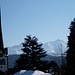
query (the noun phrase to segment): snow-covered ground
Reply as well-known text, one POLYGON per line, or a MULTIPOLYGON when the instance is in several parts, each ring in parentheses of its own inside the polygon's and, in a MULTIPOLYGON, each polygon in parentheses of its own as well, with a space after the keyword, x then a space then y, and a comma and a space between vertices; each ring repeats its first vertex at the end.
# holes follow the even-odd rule
POLYGON ((52 75, 49 73, 45 73, 41 71, 37 70, 33 71, 34 70, 27 70, 29 71, 23 70, 21 70, 21 71, 14 74, 15 75, 52 75))

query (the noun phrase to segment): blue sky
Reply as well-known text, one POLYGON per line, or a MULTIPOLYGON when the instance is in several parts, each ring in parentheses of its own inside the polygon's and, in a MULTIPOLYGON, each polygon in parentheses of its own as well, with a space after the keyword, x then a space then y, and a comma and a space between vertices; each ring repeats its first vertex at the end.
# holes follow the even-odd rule
POLYGON ((2 26, 3 36, 4 46, 10 46, 17 45, 23 42, 24 42, 24 37, 25 39, 26 35, 27 35, 31 34, 29 35, 36 36, 38 38, 39 42, 45 43, 46 42, 53 41, 59 39, 66 41, 67 41, 67 38, 69 31, 68 29, 70 25, 70 23, 73 19, 75 16, 75 0, 0 0, 1 14, 2 22, 2 26))

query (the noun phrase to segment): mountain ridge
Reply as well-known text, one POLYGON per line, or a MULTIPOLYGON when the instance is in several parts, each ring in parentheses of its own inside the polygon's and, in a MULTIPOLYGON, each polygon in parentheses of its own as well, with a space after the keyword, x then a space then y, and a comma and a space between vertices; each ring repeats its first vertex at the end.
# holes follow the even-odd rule
MULTIPOLYGON (((54 56, 61 55, 61 53, 65 53, 67 50, 67 43, 62 40, 58 39, 57 40, 49 42, 43 43, 43 46, 41 47, 43 47, 46 52, 47 50, 47 54, 50 55, 54 56)), ((21 50, 23 46, 21 45, 23 44, 18 44, 20 45, 15 45, 11 47, 8 47, 8 55, 17 54, 19 54, 23 53, 22 50, 21 50)))

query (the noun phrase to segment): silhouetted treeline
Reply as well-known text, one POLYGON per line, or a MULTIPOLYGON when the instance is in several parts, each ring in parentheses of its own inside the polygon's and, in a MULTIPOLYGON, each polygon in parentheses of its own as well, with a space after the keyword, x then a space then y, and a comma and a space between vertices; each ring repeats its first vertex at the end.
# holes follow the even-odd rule
POLYGON ((69 28, 70 30, 70 35, 68 37, 68 45, 67 58, 66 56, 67 61, 67 65, 66 74, 64 75, 75 75, 75 17, 74 19, 71 23, 69 28))

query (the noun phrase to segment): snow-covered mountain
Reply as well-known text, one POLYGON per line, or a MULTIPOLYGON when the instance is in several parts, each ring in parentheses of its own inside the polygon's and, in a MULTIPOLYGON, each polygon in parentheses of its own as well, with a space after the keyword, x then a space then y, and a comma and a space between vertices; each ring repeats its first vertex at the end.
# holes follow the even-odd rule
MULTIPOLYGON (((57 40, 55 41, 44 43, 42 47, 45 48, 43 49, 47 51, 47 54, 55 56, 53 55, 60 55, 62 53, 66 52, 67 48, 67 43, 66 43, 62 40, 57 40)), ((8 47, 8 53, 9 55, 14 54, 21 54, 22 52, 21 48, 22 50, 23 47, 21 43, 20 45, 16 45, 11 47, 8 47)))
POLYGON ((52 55, 57 55, 55 56, 60 55, 66 52, 67 50, 67 43, 62 40, 59 40, 58 38, 58 40, 50 42, 48 42, 44 44, 43 43, 43 47, 47 52, 47 54, 52 55))
POLYGON ((18 44, 20 45, 11 46, 13 47, 8 47, 8 55, 17 54, 21 54, 22 52, 22 50, 21 50, 23 46, 21 45, 23 44, 18 44))

